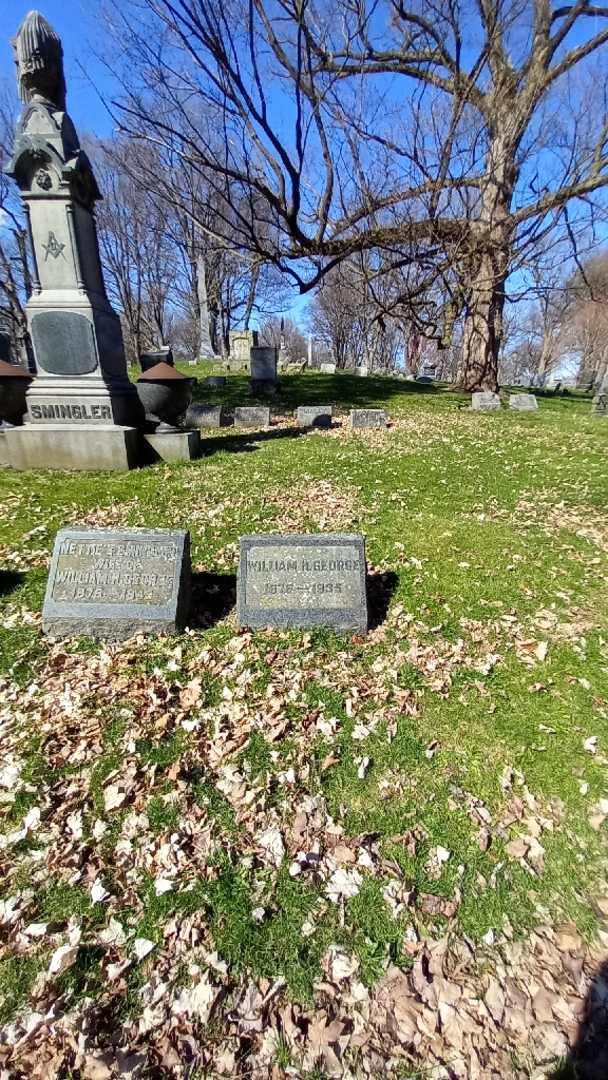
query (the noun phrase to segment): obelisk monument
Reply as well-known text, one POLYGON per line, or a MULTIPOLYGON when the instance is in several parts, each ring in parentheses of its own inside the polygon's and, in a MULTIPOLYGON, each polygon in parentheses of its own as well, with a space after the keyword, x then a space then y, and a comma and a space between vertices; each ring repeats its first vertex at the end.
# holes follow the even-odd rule
POLYGON ((33 292, 25 307, 37 371, 27 394, 27 413, 24 425, 8 433, 7 446, 11 463, 18 468, 125 469, 137 464, 139 407, 136 391, 128 379, 120 321, 106 295, 95 227, 94 204, 101 197, 88 157, 81 148, 74 126, 66 111, 62 44, 53 29, 37 11, 28 13, 13 41, 19 90, 24 107, 17 126, 13 156, 5 171, 19 184, 31 240, 33 292))

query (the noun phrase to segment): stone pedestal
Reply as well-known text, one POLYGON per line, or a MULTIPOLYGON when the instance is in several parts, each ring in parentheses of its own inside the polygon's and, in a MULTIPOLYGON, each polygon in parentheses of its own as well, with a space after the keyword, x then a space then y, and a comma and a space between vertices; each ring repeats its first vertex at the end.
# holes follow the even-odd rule
POLYGON ((47 423, 39 425, 26 425, 8 430, 3 433, 6 463, 19 470, 38 469, 93 471, 129 470, 138 466, 140 454, 139 433, 136 428, 116 425, 104 426, 89 424, 68 425, 47 423))
POLYGON ((163 432, 148 433, 143 436, 144 441, 150 452, 150 461, 159 460, 169 462, 190 461, 200 456, 200 434, 198 430, 189 430, 187 431, 163 432))

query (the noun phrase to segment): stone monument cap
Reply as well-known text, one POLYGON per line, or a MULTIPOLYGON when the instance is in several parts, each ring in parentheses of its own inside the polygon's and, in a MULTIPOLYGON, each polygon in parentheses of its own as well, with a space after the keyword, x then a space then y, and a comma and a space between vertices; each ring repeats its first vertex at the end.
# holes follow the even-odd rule
POLYGON ((153 381, 162 381, 170 379, 175 380, 181 380, 190 378, 191 381, 197 381, 190 377, 186 376, 174 367, 166 362, 162 361, 152 367, 144 371, 138 378, 138 382, 153 381))
POLYGON ((7 377, 32 379, 33 377, 30 373, 26 371, 18 364, 12 364, 2 360, 0 360, 0 377, 4 378, 7 377))

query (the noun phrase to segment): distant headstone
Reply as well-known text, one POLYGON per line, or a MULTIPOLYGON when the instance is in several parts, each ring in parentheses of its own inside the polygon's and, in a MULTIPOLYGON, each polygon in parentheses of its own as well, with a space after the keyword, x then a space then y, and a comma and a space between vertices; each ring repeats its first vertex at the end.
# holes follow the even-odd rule
POLYGON ((321 363, 319 369, 320 373, 332 375, 336 373, 336 363, 321 363))
POLYGON ((497 393, 486 391, 472 393, 471 408, 476 411, 487 411, 500 410, 501 406, 500 396, 497 393))
POLYGON ((257 347, 258 343, 258 332, 250 330, 236 330, 230 332, 229 336, 230 344, 230 359, 236 361, 246 361, 248 364, 250 357, 250 351, 252 347, 257 347))
POLYGON ((511 394, 509 397, 509 408, 518 411, 538 411, 538 401, 534 394, 511 394))
POLYGON ((219 428, 222 424, 222 417, 223 407, 220 405, 214 405, 194 403, 189 406, 185 420, 186 426, 198 429, 203 428, 219 428))
POLYGON ((600 392, 594 397, 592 411, 594 415, 603 416, 608 416, 608 392, 600 392))
POLYGON ((358 366, 354 368, 354 375, 358 377, 367 377, 369 374, 369 368, 363 365, 362 366, 358 366))
POLYGON ((210 389, 218 389, 226 386, 226 376, 220 375, 211 375, 204 378, 202 382, 203 386, 210 389))
POLYGON ((299 427, 308 427, 327 428, 331 427, 333 414, 333 406, 329 405, 325 406, 301 406, 296 409, 296 419, 299 427))
POLYGON ((185 626, 190 600, 190 536, 186 530, 110 529, 88 529, 66 528, 57 532, 43 609, 43 632, 54 637, 85 636, 119 641, 139 633, 177 632, 185 626))
POLYGON ((350 412, 351 427, 354 429, 377 428, 386 428, 388 421, 387 415, 384 410, 376 409, 355 409, 350 412))
POLYGON ((234 426, 253 427, 267 427, 270 423, 270 408, 267 406, 244 406, 234 408, 234 426))
POLYGON ((259 381, 276 381, 277 377, 278 351, 275 347, 269 346, 251 347, 250 370, 252 380, 259 381))
POLYGON ((359 534, 333 534, 301 535, 261 534, 241 538, 237 595, 238 623, 244 627, 302 627, 319 625, 365 633, 367 629, 365 538, 359 534))

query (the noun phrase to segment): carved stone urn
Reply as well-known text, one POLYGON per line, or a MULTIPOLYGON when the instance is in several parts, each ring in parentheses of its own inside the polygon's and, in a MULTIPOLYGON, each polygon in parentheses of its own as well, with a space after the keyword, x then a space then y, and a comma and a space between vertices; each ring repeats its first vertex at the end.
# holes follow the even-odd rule
POLYGON ((185 414, 190 403, 196 379, 187 377, 164 361, 142 373, 137 382, 137 392, 141 403, 145 411, 147 424, 154 426, 158 434, 179 431, 179 421, 185 414))
POLYGON ((21 424, 22 418, 26 411, 26 392, 32 380, 32 376, 19 366, 0 360, 0 419, 16 426, 21 424))

